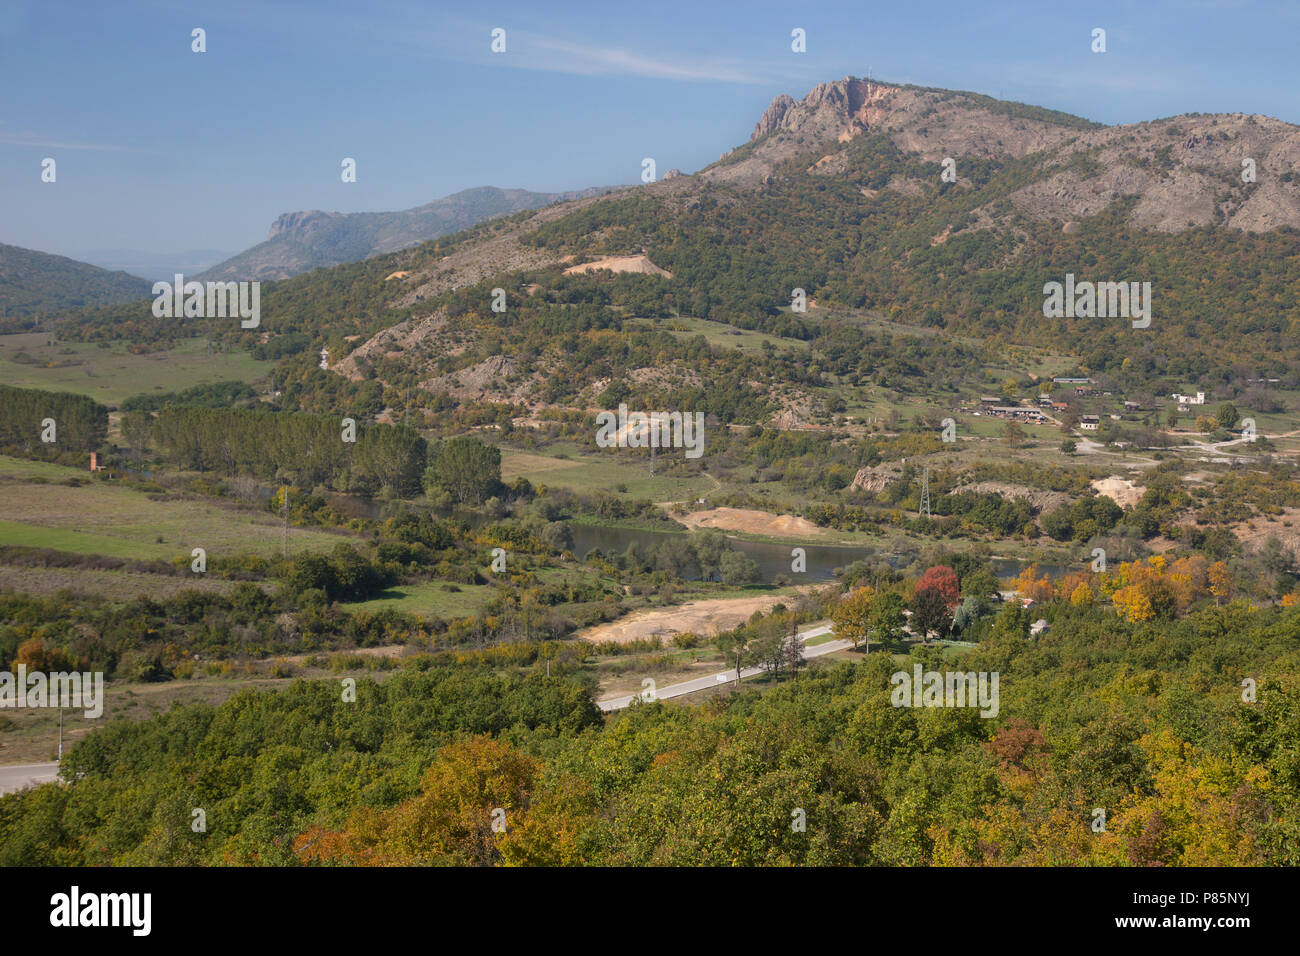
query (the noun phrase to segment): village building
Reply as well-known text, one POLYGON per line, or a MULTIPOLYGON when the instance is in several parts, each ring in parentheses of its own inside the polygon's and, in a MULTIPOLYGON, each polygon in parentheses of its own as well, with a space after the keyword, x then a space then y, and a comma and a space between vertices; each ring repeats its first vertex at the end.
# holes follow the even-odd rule
POLYGON ((1043 422, 1048 419, 1036 408, 1025 406, 995 406, 985 406, 986 413, 994 416, 1016 420, 1043 422))

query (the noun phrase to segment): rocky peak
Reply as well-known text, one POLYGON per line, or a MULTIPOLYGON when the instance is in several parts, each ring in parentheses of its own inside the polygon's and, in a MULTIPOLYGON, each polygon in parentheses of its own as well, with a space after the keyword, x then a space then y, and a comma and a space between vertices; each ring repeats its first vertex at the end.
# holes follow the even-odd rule
POLYGON ((783 93, 774 99, 756 125, 751 141, 778 129, 799 130, 812 126, 835 131, 841 141, 852 138, 878 122, 886 114, 884 100, 898 89, 874 81, 845 76, 842 80, 817 85, 800 102, 783 93))
POLYGON ((318 210, 310 210, 286 213, 279 216, 273 223, 267 239, 272 239, 283 233, 299 235, 309 231, 314 227, 330 222, 340 217, 340 213, 331 213, 318 210))
POLYGON ((789 110, 796 106, 797 102, 790 95, 783 93, 776 97, 763 113, 750 137, 751 141, 758 139, 778 128, 789 110))

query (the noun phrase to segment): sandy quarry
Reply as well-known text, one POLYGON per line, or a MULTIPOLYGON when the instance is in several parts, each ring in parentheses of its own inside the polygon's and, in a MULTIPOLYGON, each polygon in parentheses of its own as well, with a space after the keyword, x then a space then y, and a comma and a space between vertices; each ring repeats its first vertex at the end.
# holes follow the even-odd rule
POLYGON ((645 254, 639 255, 607 258, 569 267, 564 270, 564 274, 584 273, 606 269, 615 273, 633 273, 652 274, 672 278, 672 274, 651 262, 645 254))
POLYGON ((725 531, 735 531, 779 537, 794 537, 821 536, 827 534, 827 529, 820 527, 801 517, 790 515, 775 515, 757 510, 719 507, 713 509, 697 511, 684 515, 674 515, 674 519, 692 529, 715 529, 725 531))
POLYGON ((1092 481, 1091 486, 1100 494, 1110 498, 1123 508, 1127 508, 1137 504, 1145 492, 1145 487, 1136 485, 1133 481, 1114 476, 1092 481))
POLYGON ((616 621, 594 626, 577 632, 577 637, 594 642, 609 641, 620 643, 660 636, 667 642, 673 634, 690 632, 709 637, 746 621, 756 610, 765 612, 778 603, 791 603, 790 595, 770 595, 766 596, 728 599, 724 598, 699 600, 672 607, 647 609, 634 612, 616 621))

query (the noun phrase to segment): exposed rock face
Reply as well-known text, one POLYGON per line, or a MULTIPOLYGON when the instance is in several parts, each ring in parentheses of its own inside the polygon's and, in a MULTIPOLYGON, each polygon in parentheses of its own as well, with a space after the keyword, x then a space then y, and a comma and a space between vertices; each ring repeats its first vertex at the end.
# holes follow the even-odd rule
POLYGON ((898 89, 868 80, 847 77, 841 80, 816 86, 799 103, 787 94, 781 94, 773 100, 756 125, 751 141, 780 129, 801 132, 810 127, 819 132, 829 129, 836 131, 839 142, 845 142, 874 125, 886 114, 885 100, 898 89))
POLYGON ((975 94, 887 84, 869 79, 849 77, 814 87, 801 101, 784 94, 776 97, 756 124, 750 143, 754 146, 739 156, 729 155, 695 175, 698 179, 758 189, 782 162, 818 148, 826 160, 814 172, 833 175, 841 160, 835 155, 867 131, 886 134, 897 149, 937 162, 947 156, 978 156, 1004 160, 1055 147, 1091 127, 1085 120, 1044 110, 1041 116, 1017 116, 990 99, 975 94))
POLYGON ((412 360, 422 356, 417 350, 421 345, 436 345, 437 334, 447 325, 445 313, 440 312, 419 320, 407 320, 379 332, 332 366, 332 370, 354 381, 364 380, 361 367, 380 360, 396 358, 405 352, 412 360))
POLYGON ((864 467, 857 472, 851 484, 851 489, 878 492, 883 490, 901 477, 901 468, 894 466, 883 465, 876 467, 864 467))
POLYGON ((796 105, 794 98, 787 94, 782 93, 776 97, 763 113, 756 125, 750 139, 752 141, 766 135, 779 127, 790 109, 796 105))
MULTIPOLYGON (((945 157, 979 157, 1004 161, 1042 153, 1047 172, 1009 197, 1020 212, 1040 221, 1056 221, 1067 234, 1120 199, 1137 197, 1130 221, 1135 228, 1173 232, 1217 223, 1248 232, 1262 232, 1285 227, 1300 228, 1300 193, 1293 176, 1300 159, 1300 129, 1273 118, 1236 113, 1186 116, 1113 127, 1016 104, 1004 104, 976 94, 888 84, 850 77, 814 87, 801 101, 784 94, 776 97, 758 120, 750 140, 754 147, 699 172, 696 178, 749 189, 760 189, 783 161, 809 155, 808 174, 834 177, 846 171, 848 144, 867 132, 885 135, 896 149, 935 164, 945 157), (1241 181, 1244 160, 1252 162, 1258 181, 1241 181)), ((979 207, 971 231, 1009 225, 1009 219, 992 207, 979 207)), ((909 194, 919 194, 921 185, 894 180, 888 187, 909 194)))
MULTIPOLYGON (((1121 199, 1134 201, 1129 223, 1137 229, 1178 231, 1199 223, 1253 231, 1300 226, 1300 128, 1268 117, 1227 114, 1187 116, 1114 127, 1024 104, 1002 103, 981 94, 894 85, 851 77, 814 87, 801 101, 782 93, 761 115, 749 143, 725 154, 722 161, 690 175, 665 174, 661 182, 634 186, 606 198, 588 197, 541 208, 535 214, 457 245, 446 255, 401 266, 410 278, 393 286, 393 309, 410 307, 432 296, 498 276, 551 268, 571 274, 598 269, 664 274, 645 253, 593 261, 607 250, 609 236, 595 226, 581 224, 576 244, 529 241, 530 234, 587 208, 637 195, 657 204, 671 216, 690 212, 689 223, 719 224, 711 207, 768 201, 750 194, 776 181, 808 175, 840 180, 845 204, 875 206, 891 217, 899 194, 909 201, 937 188, 941 160, 956 156, 959 178, 968 159, 985 158, 1001 163, 1036 156, 1032 172, 957 223, 941 223, 925 238, 933 247, 986 229, 1015 243, 1007 259, 1037 252, 1020 219, 1050 224, 1068 235, 1121 199), (907 157, 934 165, 928 179, 895 175, 882 184, 860 137, 878 138, 907 157), (1259 180, 1242 181, 1243 162, 1248 160, 1259 180)), ((330 370, 356 378, 398 367, 419 371, 426 385, 464 397, 531 402, 527 375, 516 384, 493 379, 506 370, 486 365, 440 376, 437 361, 470 349, 473 334, 430 316, 382 332, 330 370)), ((809 427, 825 410, 804 395, 768 391, 779 407, 771 423, 782 428, 809 427)), ((277 245, 319 229, 328 240, 337 214, 312 211, 281 216, 272 230, 277 245)), ((853 486, 877 491, 899 478, 898 470, 883 466, 859 471, 853 486)))
POLYGON ((1003 482, 985 481, 954 487, 950 493, 955 495, 964 493, 979 494, 996 494, 1008 500, 1025 499, 1035 510, 1045 513, 1070 503, 1072 496, 1059 492, 1049 491, 1003 482))
POLYGON ((282 214, 272 223, 267 239, 273 239, 279 235, 287 233, 300 238, 304 238, 331 225, 344 217, 342 213, 333 213, 317 210, 310 210, 282 214))

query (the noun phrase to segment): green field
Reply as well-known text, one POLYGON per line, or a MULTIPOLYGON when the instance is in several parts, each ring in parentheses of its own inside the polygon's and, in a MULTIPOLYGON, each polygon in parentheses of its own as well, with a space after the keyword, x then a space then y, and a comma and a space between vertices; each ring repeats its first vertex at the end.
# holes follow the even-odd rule
POLYGON ((535 485, 562 487, 584 492, 606 491, 637 499, 660 501, 692 500, 706 494, 717 486, 707 476, 679 477, 663 474, 667 458, 681 456, 681 450, 672 450, 658 458, 660 474, 649 475, 649 451, 642 449, 612 449, 586 454, 571 445, 556 445, 543 454, 502 447, 502 479, 509 483, 522 475, 535 485))
MULTIPOLYGON (((278 553, 282 543, 282 526, 272 514, 209 498, 152 497, 125 482, 94 479, 79 469, 0 456, 0 543, 140 560, 182 557, 188 562, 191 548, 204 547, 210 559, 221 553, 278 553), (67 483, 71 479, 86 481, 75 487, 67 483)), ((290 550, 327 550, 355 536, 292 527, 289 536, 290 550)))
POLYGON ((185 339, 174 349, 137 355, 126 352, 125 343, 112 343, 107 350, 94 343, 62 342, 47 333, 24 333, 0 336, 0 381, 12 386, 70 392, 85 395, 105 404, 116 405, 129 396, 151 391, 174 392, 197 385, 236 380, 250 383, 265 378, 275 363, 253 359, 247 352, 208 353, 204 338, 185 339), (20 353, 35 361, 13 361, 20 353))
POLYGON ((490 585, 451 585, 443 581, 430 581, 412 585, 402 585, 389 589, 380 598, 346 605, 348 612, 375 612, 387 610, 422 616, 428 619, 452 619, 471 616, 491 598, 497 589, 490 585))

